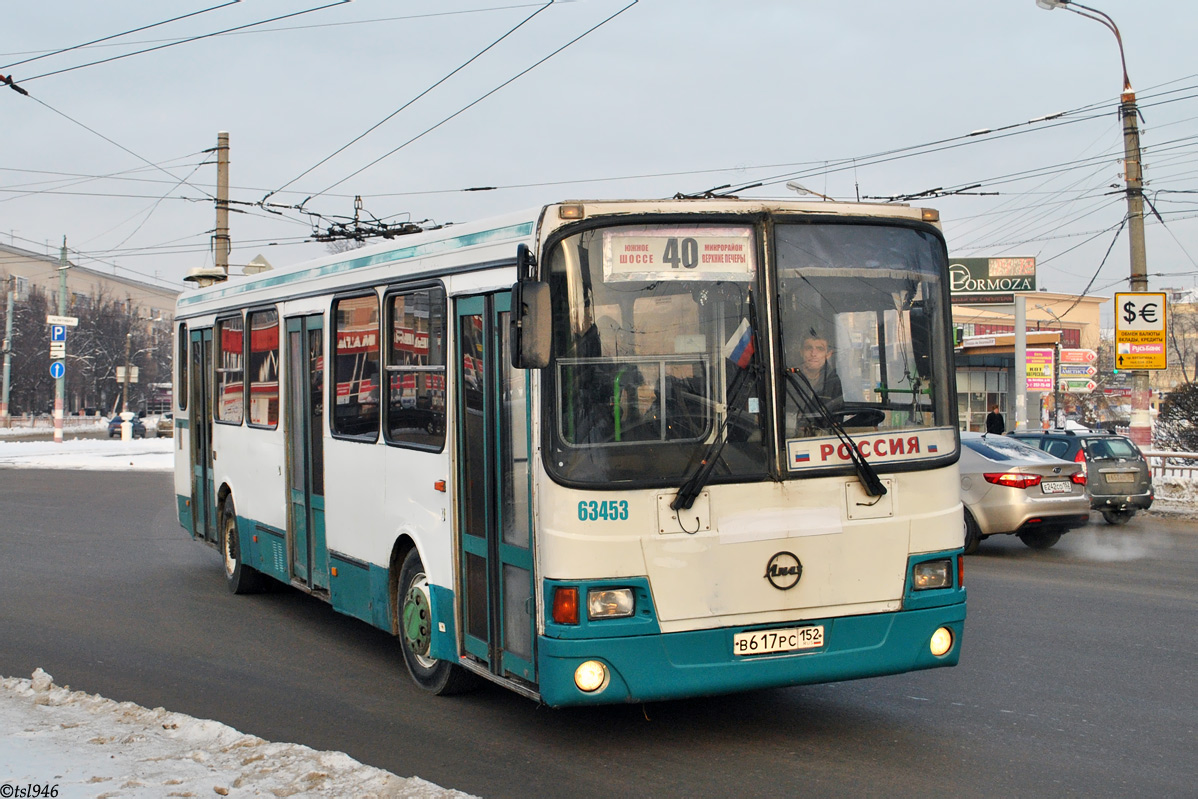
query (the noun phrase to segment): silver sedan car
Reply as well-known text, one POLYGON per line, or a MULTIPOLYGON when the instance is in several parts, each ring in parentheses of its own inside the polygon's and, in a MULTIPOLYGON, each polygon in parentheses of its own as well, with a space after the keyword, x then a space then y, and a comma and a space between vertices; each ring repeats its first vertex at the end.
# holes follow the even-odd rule
POLYGON ((1015 534, 1026 545, 1035 549, 1045 549, 1055 545, 1065 531, 1085 525, 1089 520, 1090 500, 1086 490, 1086 477, 1083 465, 1059 459, 1025 443, 1009 437, 962 432, 960 461, 961 495, 965 508, 965 554, 975 553, 982 540, 995 534, 1015 534))

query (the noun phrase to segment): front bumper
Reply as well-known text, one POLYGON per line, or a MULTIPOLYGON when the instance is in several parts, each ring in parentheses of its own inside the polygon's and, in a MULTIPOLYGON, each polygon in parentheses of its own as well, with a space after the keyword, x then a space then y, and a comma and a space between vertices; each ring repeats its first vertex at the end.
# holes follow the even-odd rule
MULTIPOLYGON (((964 589, 952 589, 961 601, 941 606, 890 613, 807 620, 801 624, 823 624, 826 644, 820 650, 741 657, 732 654, 732 636, 749 628, 726 628, 644 636, 577 640, 540 637, 538 658, 541 698, 550 706, 652 701, 774 687, 830 682, 956 665, 960 656, 966 612, 964 589), (610 678, 604 690, 585 694, 574 685, 574 670, 585 660, 598 660, 608 668, 610 678), (932 656, 928 641, 939 626, 952 630, 952 648, 941 657, 932 656)), ((772 627, 802 626, 779 624, 772 627)))

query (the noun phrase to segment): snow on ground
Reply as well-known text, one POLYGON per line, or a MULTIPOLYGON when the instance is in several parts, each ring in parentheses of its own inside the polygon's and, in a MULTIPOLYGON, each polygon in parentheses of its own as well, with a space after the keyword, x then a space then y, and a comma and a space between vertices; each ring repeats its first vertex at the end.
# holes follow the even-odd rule
POLYGON ((54 788, 57 797, 216 797, 409 797, 429 799, 470 796, 415 778, 406 779, 363 764, 340 752, 318 752, 302 745, 274 743, 241 733, 221 723, 112 700, 54 685, 50 675, 38 668, 29 679, 0 679, 0 785, 0 797, 40 795, 28 789, 38 786, 42 797, 51 795, 47 789, 54 788))
POLYGON ((61 442, 41 441, 0 440, 0 467, 16 467, 46 469, 75 469, 117 471, 172 471, 174 456, 174 439, 167 438, 124 441, 117 439, 74 439, 61 442))
POLYGON ((1198 518, 1198 480, 1188 479, 1176 476, 1162 476, 1153 479, 1153 485, 1156 492, 1156 499, 1151 509, 1155 512, 1168 512, 1188 515, 1194 518, 1198 518))

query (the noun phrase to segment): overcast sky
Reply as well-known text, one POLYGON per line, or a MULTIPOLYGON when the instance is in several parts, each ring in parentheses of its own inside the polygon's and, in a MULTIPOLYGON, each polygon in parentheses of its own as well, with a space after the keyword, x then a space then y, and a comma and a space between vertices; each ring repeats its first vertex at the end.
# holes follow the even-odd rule
MULTIPOLYGON (((303 243, 321 219, 286 208, 279 216, 248 204, 260 201, 303 207, 329 220, 353 215, 353 196, 363 197, 364 214, 393 221, 462 221, 568 198, 651 197, 766 181, 743 196, 790 196, 787 179, 837 198, 905 195, 940 188, 999 193, 918 200, 941 211, 952 254, 962 256, 1034 255, 1040 260, 1039 285, 1055 291, 1081 292, 1099 268, 1127 208, 1119 185, 1123 144, 1115 108, 1122 80, 1116 38, 1101 25, 1064 10, 1043 11, 1031 0, 841 0, 642 0, 517 79, 410 144, 405 144, 628 6, 630 0, 580 0, 545 4, 498 0, 356 0, 236 32, 165 47, 172 42, 319 7, 331 0, 248 0, 84 48, 23 63, 19 61, 220 5, 228 0, 47 0, 6 4, 0 35, 0 74, 11 75, 29 98, 0 85, 0 241, 55 254, 64 234, 75 261, 178 283, 190 267, 209 265, 215 171, 210 153, 220 129, 230 132, 232 200, 247 204, 231 220, 234 265, 262 254, 277 267, 325 254, 325 244, 303 243), (513 34, 335 158, 304 173, 437 83, 526 19, 513 34), (155 51, 56 74, 58 70, 154 47, 155 51), (962 139, 972 131, 1012 126, 1008 131, 962 139), (1056 120, 1020 124, 1058 112, 1074 112, 1056 120)), ((1194 286, 1198 277, 1198 4, 1188 0, 1094 0, 1122 29, 1130 77, 1141 102, 1148 195, 1165 221, 1148 220, 1150 288, 1194 286)), ((1090 291, 1102 295, 1126 288, 1129 244, 1123 231, 1090 291)))

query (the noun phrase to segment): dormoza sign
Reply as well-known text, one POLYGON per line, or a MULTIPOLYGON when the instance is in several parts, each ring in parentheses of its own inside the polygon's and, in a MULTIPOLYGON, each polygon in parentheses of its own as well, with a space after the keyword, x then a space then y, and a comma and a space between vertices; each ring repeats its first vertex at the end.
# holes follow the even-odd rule
POLYGON ((1020 258, 958 258, 950 260, 950 287, 953 303, 1010 303, 1014 301, 1013 292, 1028 292, 1036 290, 1036 266, 1034 257, 1020 258))

